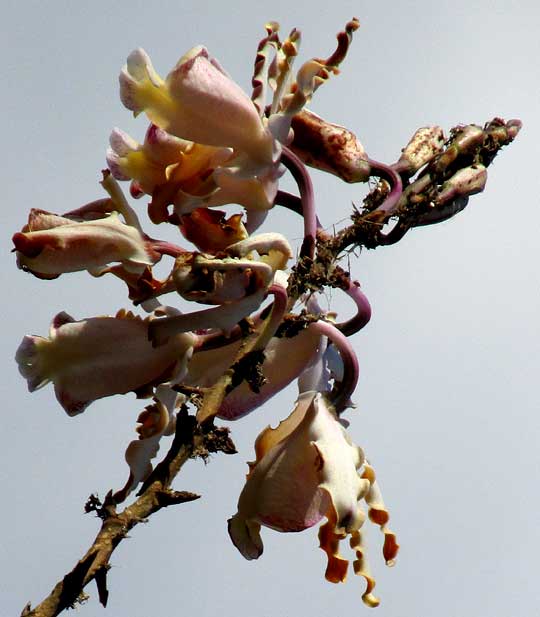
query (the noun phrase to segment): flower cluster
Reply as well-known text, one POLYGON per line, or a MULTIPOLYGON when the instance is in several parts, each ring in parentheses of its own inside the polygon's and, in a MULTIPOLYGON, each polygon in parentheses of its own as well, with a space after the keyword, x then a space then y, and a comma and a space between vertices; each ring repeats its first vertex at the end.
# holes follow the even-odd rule
MULTIPOLYGON (((484 189, 486 169, 476 154, 486 139, 487 131, 473 125, 460 128, 447 143, 439 126, 419 129, 392 166, 371 159, 353 133, 314 114, 305 107, 318 87, 337 73, 359 23, 354 18, 337 37, 337 48, 327 59, 311 58, 293 73, 301 35, 295 29, 282 42, 276 23, 268 23, 255 60, 252 97, 247 96, 203 46, 188 51, 164 79, 158 74, 145 50, 133 50, 120 74, 120 99, 136 115, 144 113, 149 121, 142 144, 116 127, 112 132, 101 184, 107 196, 60 215, 32 208, 26 226, 12 236, 18 267, 43 280, 86 269, 95 278, 110 273, 126 285, 130 303, 146 312, 142 317, 122 308, 113 316, 92 316, 76 320, 63 311, 53 318, 48 337, 25 336, 15 356, 30 393, 52 381, 57 400, 69 415, 81 414, 96 399, 132 392, 151 401, 138 416, 137 438, 126 447, 129 478, 113 498, 119 503, 150 475, 162 436, 173 434, 178 410, 191 400, 187 392, 209 393, 227 373, 235 373, 232 382, 210 411, 206 404, 196 412, 199 423, 218 417, 234 421, 256 409, 296 379, 300 396, 292 413, 275 428, 265 428, 255 441, 255 455, 234 516, 228 521, 231 540, 246 559, 256 559, 262 554, 261 525, 282 532, 301 531, 324 520, 319 533, 320 545, 329 558, 325 577, 333 583, 345 580, 349 562, 339 554, 339 542, 349 536, 354 555, 353 572, 366 578, 365 604, 377 605, 361 530, 366 514, 384 533, 383 555, 387 564, 393 564, 398 548, 372 467, 348 435, 342 414, 351 404, 358 377, 358 361, 347 338, 368 324, 372 310, 358 283, 336 264, 341 247, 346 247, 344 234, 333 237, 334 254, 320 244, 331 237, 323 231, 315 211, 313 190, 305 163, 349 182, 364 182, 375 176, 381 180, 367 199, 361 226, 351 232, 367 232, 365 246, 392 242, 410 227, 444 220, 465 206, 469 195, 484 189), (304 216, 304 237, 296 263, 290 270, 293 251, 284 234, 258 231, 269 211, 278 204, 304 216), (136 209, 129 203, 118 181, 130 181, 129 192, 133 199, 146 198, 149 221, 174 227, 190 248, 152 237, 143 227, 136 209), (326 285, 342 289, 356 303, 357 315, 343 322, 319 306, 316 293, 326 285), (179 294, 185 301, 206 305, 184 313, 162 300, 167 294, 179 294), (279 181, 288 170, 298 185, 299 197, 279 189, 279 181), (153 267, 163 259, 172 261, 167 277, 157 278, 153 267), (392 217, 399 221, 387 236, 379 231, 392 217), (423 205, 416 219, 407 218, 412 203, 423 205), (232 213, 217 208, 237 206, 232 213), (465 156, 466 165, 455 166, 465 156)), ((508 143, 520 128, 517 121, 504 125, 499 121, 489 127, 491 143, 508 143)))

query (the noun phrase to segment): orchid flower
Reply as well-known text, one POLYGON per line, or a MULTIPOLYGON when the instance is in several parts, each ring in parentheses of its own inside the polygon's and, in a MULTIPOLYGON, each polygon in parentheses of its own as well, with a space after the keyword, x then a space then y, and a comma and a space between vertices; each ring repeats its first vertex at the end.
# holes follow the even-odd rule
POLYGON ((140 395, 147 395, 153 385, 169 381, 175 382, 185 374, 187 362, 192 354, 195 338, 191 333, 176 334, 158 349, 154 349, 148 339, 148 321, 122 310, 113 317, 94 317, 77 321, 65 313, 59 313, 52 321, 48 338, 37 336, 25 336, 16 353, 20 373, 27 379, 28 388, 31 393, 52 381, 57 399, 68 415, 75 415, 84 411, 91 402, 101 398, 133 391, 140 395))
POLYGON ((267 37, 260 42, 253 75, 254 92, 251 100, 210 55, 204 47, 195 47, 182 57, 164 80, 155 70, 147 53, 140 48, 131 53, 120 75, 120 97, 125 106, 137 115, 144 111, 152 124, 142 145, 118 129, 112 131, 107 158, 109 166, 116 179, 132 179, 132 194, 138 196, 145 193, 153 196, 148 213, 155 223, 171 220, 168 207, 173 204, 175 216, 179 218, 199 207, 217 207, 232 203, 240 204, 248 211, 251 231, 259 225, 261 216, 253 213, 267 210, 273 206, 283 169, 279 163, 282 145, 291 139, 291 121, 311 98, 316 89, 334 73, 346 54, 354 31, 359 23, 353 19, 338 36, 338 48, 327 60, 315 58, 303 64, 293 81, 289 79, 293 59, 297 52, 299 33, 295 30, 282 45, 277 36, 278 25, 273 23, 267 25, 267 37), (268 118, 264 106, 266 82, 275 90, 268 118), (269 61, 273 49, 276 55, 273 62, 269 61))
POLYGON ((304 372, 299 380, 300 394, 294 411, 274 429, 266 427, 255 441, 256 460, 250 463, 246 483, 238 501, 238 511, 229 521, 229 534, 234 544, 246 559, 257 559, 264 551, 259 529, 263 526, 282 532, 300 532, 326 519, 319 532, 320 546, 327 554, 328 562, 325 577, 331 582, 343 582, 346 577, 349 562, 339 554, 339 542, 350 535, 350 545, 357 555, 353 565, 355 573, 364 577, 367 586, 362 598, 368 606, 377 606, 378 600, 372 593, 375 582, 370 572, 360 531, 366 516, 360 502, 367 503, 369 518, 380 526, 385 538, 383 552, 386 563, 391 566, 398 550, 395 535, 387 528, 388 516, 372 468, 366 461, 362 449, 354 445, 344 428, 347 424, 339 418, 357 384, 358 367, 355 355, 346 338, 331 323, 320 321, 311 325, 333 343, 329 347, 326 340, 321 342, 316 358, 304 372), (328 363, 338 349, 340 360, 328 363), (334 387, 331 391, 329 379, 334 379, 334 387))
POLYGON ((144 111, 151 121, 172 135, 194 142, 217 147, 227 147, 249 155, 252 160, 267 164, 272 162, 274 155, 274 141, 271 134, 263 125, 253 103, 238 85, 228 76, 215 59, 211 58, 204 47, 200 46, 192 49, 183 56, 164 81, 156 72, 147 53, 140 48, 131 53, 120 75, 120 94, 123 104, 137 115, 144 111))
POLYGON ((33 209, 30 214, 27 226, 13 235, 18 267, 30 272, 39 278, 50 279, 57 278, 60 274, 85 270, 97 276, 103 273, 110 263, 119 262, 127 272, 141 273, 146 266, 153 265, 161 257, 142 236, 139 230, 123 222, 115 211, 96 220, 76 221, 71 218, 33 209))
POLYGON ((263 122, 251 100, 208 53, 204 47, 196 47, 183 56, 165 80, 157 74, 148 55, 141 48, 131 53, 120 75, 120 96, 125 106, 136 114, 143 111, 161 131, 150 127, 143 147, 118 130, 113 131, 107 159, 116 178, 131 178, 138 189, 153 195, 153 204, 150 210, 153 221, 166 220, 166 207, 174 203, 176 215, 185 214, 199 206, 212 207, 235 202, 249 209, 269 209, 277 191, 277 182, 282 172, 279 165, 279 145, 263 122))
POLYGON ((281 234, 269 233, 247 238, 227 247, 225 258, 200 255, 182 257, 177 260, 173 274, 173 278, 177 291, 187 299, 210 304, 218 304, 215 308, 156 319, 151 323, 149 333, 154 344, 159 345, 166 341, 173 334, 201 328, 212 327, 228 332, 243 319, 258 309, 266 296, 277 272, 283 269, 292 254, 289 243, 281 234), (257 252, 259 257, 253 258, 257 252))
POLYGON ((119 180, 131 180, 131 193, 135 198, 147 194, 153 197, 148 209, 151 220, 155 223, 172 221, 201 207, 216 207, 237 202, 247 210, 264 211, 271 207, 277 191, 278 181, 283 172, 277 161, 265 167, 259 167, 247 159, 245 155, 234 155, 232 148, 219 148, 176 138, 151 124, 144 145, 140 144, 118 129, 114 129, 110 139, 111 147, 107 152, 107 162, 115 178, 119 180), (168 211, 172 204, 173 212, 168 211))
POLYGON ((205 177, 209 166, 217 166, 231 158, 232 150, 229 148, 218 148, 194 143, 174 136, 152 123, 148 128, 143 145, 139 144, 126 133, 117 128, 113 129, 110 138, 110 147, 107 151, 107 162, 112 173, 119 180, 132 180, 131 191, 132 196, 139 197, 145 193, 151 195, 158 187, 167 183, 177 183, 179 187, 205 187, 205 177))
POLYGON ((380 495, 372 469, 366 462, 362 450, 353 444, 325 396, 309 390, 301 394, 291 415, 274 429, 266 428, 258 437, 255 443, 256 460, 249 464, 250 470, 238 503, 238 511, 229 521, 229 533, 234 544, 246 559, 256 559, 264 552, 259 530, 261 525, 283 532, 298 532, 313 526, 326 517, 327 521, 321 528, 319 535, 321 548, 328 554, 326 577, 330 582, 343 582, 346 577, 348 562, 339 554, 338 543, 349 535, 352 549, 357 553, 353 571, 366 579, 367 587, 362 598, 367 605, 376 606, 379 601, 371 594, 375 583, 370 573, 360 532, 365 516, 360 504, 363 500, 367 504, 369 517, 381 527, 385 537, 383 553, 388 566, 392 564, 398 549, 394 534, 387 528, 388 514, 380 495))

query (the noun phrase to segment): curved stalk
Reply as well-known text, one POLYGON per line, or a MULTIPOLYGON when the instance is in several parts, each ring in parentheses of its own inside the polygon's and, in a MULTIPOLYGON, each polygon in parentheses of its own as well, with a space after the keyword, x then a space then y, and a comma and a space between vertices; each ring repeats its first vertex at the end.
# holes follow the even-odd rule
POLYGON ((343 362, 343 374, 342 379, 330 394, 329 398, 338 416, 350 405, 350 399, 357 385, 359 374, 359 366, 357 357, 347 337, 330 322, 323 321, 319 321, 310 325, 310 328, 314 328, 318 330, 320 334, 326 336, 336 347, 340 355, 343 362))
MULTIPOLYGON (((274 205, 278 205, 286 208, 302 216, 303 214, 302 202, 301 198, 286 191, 278 190, 276 196, 274 200, 274 205)), ((322 230, 322 225, 317 215, 316 218, 316 227, 318 232, 321 228, 322 230)))
POLYGON ((355 302, 357 309, 357 313, 350 319, 344 322, 338 323, 334 326, 345 336, 348 337, 354 334, 363 328, 370 321, 372 312, 370 304, 366 296, 360 289, 360 284, 356 281, 352 281, 345 293, 355 302))
POLYGON ((304 239, 300 253, 300 257, 307 256, 313 258, 315 250, 315 241, 318 224, 315 209, 313 185, 309 174, 304 164, 290 149, 283 147, 281 161, 291 173, 299 188, 302 208, 302 213, 304 220, 304 239))
POLYGON ((371 167, 371 175, 378 177, 387 181, 390 186, 390 191, 381 205, 368 215, 370 219, 375 213, 385 215, 385 219, 394 215, 403 190, 402 180, 398 172, 391 166, 369 158, 367 159, 371 167))

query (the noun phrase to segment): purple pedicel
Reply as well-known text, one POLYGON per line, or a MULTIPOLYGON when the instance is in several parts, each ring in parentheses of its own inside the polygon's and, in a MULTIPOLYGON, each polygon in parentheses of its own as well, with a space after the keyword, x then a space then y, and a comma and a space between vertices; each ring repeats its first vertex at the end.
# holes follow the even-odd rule
POLYGON ((401 178, 397 172, 390 166, 372 159, 367 159, 372 169, 372 175, 379 177, 388 181, 390 185, 390 191, 382 204, 373 211, 376 212, 381 212, 388 216, 392 216, 395 212, 397 206, 402 193, 402 183, 401 178))
POLYGON ((299 188, 302 207, 302 213, 304 220, 304 239, 300 253, 300 257, 307 256, 313 258, 315 249, 315 241, 318 224, 315 210, 313 184, 312 186, 311 178, 303 162, 290 149, 283 147, 281 160, 291 173, 299 188))
POLYGON ((331 393, 330 400, 338 416, 349 406, 350 398, 356 387, 359 375, 359 367, 357 357, 347 337, 338 330, 335 326, 328 322, 323 321, 319 321, 309 326, 316 329, 320 334, 326 336, 336 347, 340 355, 343 362, 343 378, 338 388, 331 393))
POLYGON ((372 312, 370 304, 366 296, 360 289, 360 284, 356 281, 351 281, 349 284, 349 289, 344 292, 355 302, 357 309, 357 313, 349 320, 336 324, 336 328, 346 337, 353 335, 364 327, 370 321, 372 312))

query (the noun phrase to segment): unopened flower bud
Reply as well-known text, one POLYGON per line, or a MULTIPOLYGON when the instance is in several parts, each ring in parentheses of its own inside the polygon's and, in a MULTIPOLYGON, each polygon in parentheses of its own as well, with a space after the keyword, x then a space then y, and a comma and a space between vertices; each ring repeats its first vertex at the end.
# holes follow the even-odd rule
POLYGON ((460 153, 467 153, 483 143, 484 139, 484 131, 479 126, 471 124, 463 127, 458 131, 453 139, 453 143, 459 148, 460 153))
POLYGON ((437 198, 437 203, 441 204, 454 199, 459 196, 468 196, 483 191, 487 180, 487 171, 484 165, 476 164, 460 170, 444 183, 437 198))
POLYGON ((304 163, 310 166, 335 175, 347 182, 364 182, 368 180, 370 175, 370 166, 367 155, 362 145, 353 133, 344 127, 328 122, 308 110, 303 110, 295 115, 292 120, 292 128, 294 132, 294 137, 290 147, 304 163))
POLYGON ((412 175, 431 160, 431 159, 442 151, 444 143, 444 137, 443 130, 438 126, 430 126, 428 127, 423 127, 417 130, 403 150, 401 155, 396 165, 399 171, 405 171, 410 175, 412 175))
POLYGON ((522 122, 518 119, 513 119, 506 122, 506 127, 508 134, 509 139, 512 140, 517 136, 522 127, 522 122))
POLYGON ((459 155, 471 154, 474 150, 483 144, 485 137, 485 133, 479 126, 471 124, 461 127, 454 132, 450 144, 446 150, 437 160, 434 166, 435 173, 441 173, 453 163, 459 155))
POLYGON ((499 145, 504 145, 510 143, 518 134, 522 126, 522 122, 517 119, 512 119, 507 122, 499 118, 495 118, 486 125, 485 130, 490 139, 494 140, 499 145))

